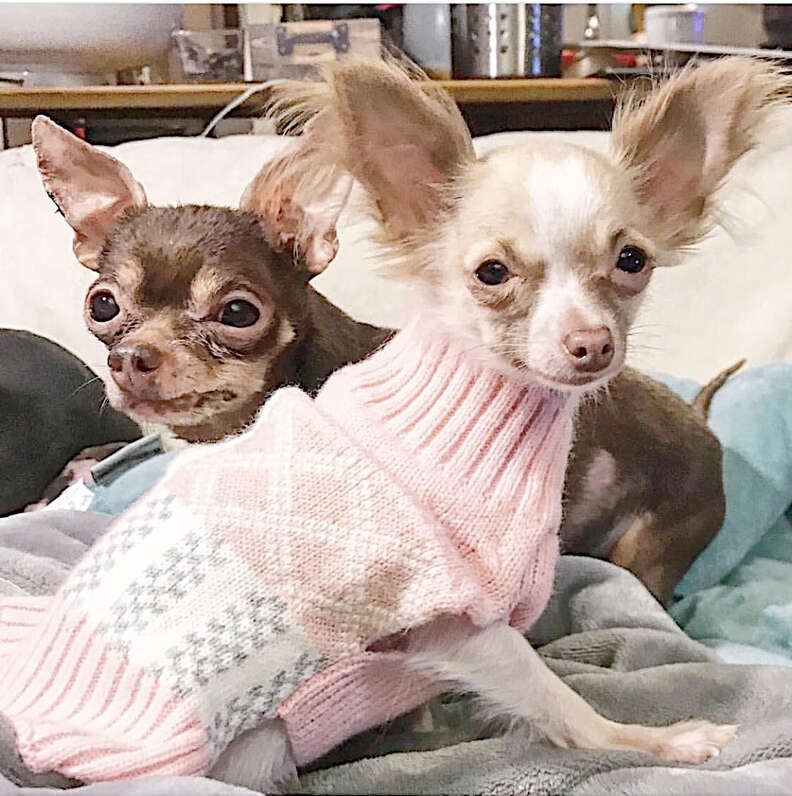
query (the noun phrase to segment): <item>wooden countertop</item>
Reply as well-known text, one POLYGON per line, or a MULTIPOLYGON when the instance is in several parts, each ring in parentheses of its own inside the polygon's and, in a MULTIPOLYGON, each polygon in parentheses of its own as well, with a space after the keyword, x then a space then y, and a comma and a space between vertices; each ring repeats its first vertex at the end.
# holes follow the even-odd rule
MULTIPOLYGON (((175 84, 136 86, 102 86, 58 88, 13 86, 0 83, 0 115, 15 116, 33 115, 38 112, 62 111, 74 112, 94 110, 154 110, 201 109, 208 111, 220 109, 252 84, 241 83, 205 84, 175 84)), ((535 79, 459 80, 435 81, 461 103, 520 103, 566 101, 606 101, 612 99, 621 89, 620 82, 593 78, 577 79, 555 78, 537 78, 535 79)), ((254 112, 261 106, 261 98, 255 95, 241 107, 241 113, 254 112)))

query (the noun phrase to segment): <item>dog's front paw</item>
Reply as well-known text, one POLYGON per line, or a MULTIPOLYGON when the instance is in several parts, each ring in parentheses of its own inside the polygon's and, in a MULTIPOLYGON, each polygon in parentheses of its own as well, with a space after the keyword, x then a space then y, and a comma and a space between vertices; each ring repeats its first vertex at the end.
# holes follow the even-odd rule
POLYGON ((702 720, 680 722, 661 729, 653 751, 656 756, 671 762, 691 764, 698 764, 718 755, 723 747, 736 737, 737 725, 718 725, 702 720))

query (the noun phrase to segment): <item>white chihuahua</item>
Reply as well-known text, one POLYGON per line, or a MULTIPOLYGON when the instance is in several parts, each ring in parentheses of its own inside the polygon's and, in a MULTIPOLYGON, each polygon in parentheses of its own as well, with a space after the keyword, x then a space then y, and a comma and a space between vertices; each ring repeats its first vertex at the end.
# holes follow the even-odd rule
MULTIPOLYGON (((739 157, 755 145, 760 124, 780 101, 788 83, 773 67, 745 59, 727 59, 682 72, 647 95, 621 104, 613 125, 613 154, 607 158, 577 146, 539 141, 498 150, 477 161, 464 121, 448 95, 411 79, 398 67, 374 62, 329 68, 320 83, 287 85, 279 99, 283 117, 306 125, 299 148, 285 168, 301 176, 304 198, 317 199, 351 175, 364 186, 376 206, 394 273, 419 280, 431 310, 456 337, 487 357, 507 376, 568 392, 571 402, 606 383, 623 365, 629 328, 654 268, 674 263, 683 248, 699 240, 711 222, 711 196, 739 157)), ((643 751, 669 761, 695 764, 717 755, 737 728, 692 720, 663 727, 620 724, 601 716, 550 670, 518 631, 505 623, 479 630, 457 622, 411 634, 409 663, 416 672, 481 696, 496 713, 530 722, 546 739, 559 746, 643 751)), ((257 787, 278 782, 293 769, 288 740, 278 724, 265 725, 238 738, 218 761, 212 776, 257 787)))

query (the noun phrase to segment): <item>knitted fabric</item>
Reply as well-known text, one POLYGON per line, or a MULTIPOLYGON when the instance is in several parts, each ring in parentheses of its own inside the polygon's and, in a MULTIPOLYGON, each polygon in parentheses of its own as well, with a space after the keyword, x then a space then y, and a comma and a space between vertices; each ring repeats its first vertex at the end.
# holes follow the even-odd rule
POLYGON ((245 434, 212 446, 198 446, 179 455, 158 485, 122 515, 73 571, 54 599, 25 606, 17 600, 0 605, 0 711, 15 729, 19 754, 34 771, 54 770, 87 782, 154 774, 203 774, 236 735, 270 717, 283 719, 298 764, 316 758, 347 737, 408 710, 437 691, 437 685, 406 670, 400 644, 405 632, 446 616, 466 617, 480 627, 502 620, 527 629, 549 598, 557 553, 561 495, 572 424, 562 396, 547 389, 513 383, 442 334, 413 323, 368 360, 334 374, 314 401, 293 388, 277 391, 245 434))

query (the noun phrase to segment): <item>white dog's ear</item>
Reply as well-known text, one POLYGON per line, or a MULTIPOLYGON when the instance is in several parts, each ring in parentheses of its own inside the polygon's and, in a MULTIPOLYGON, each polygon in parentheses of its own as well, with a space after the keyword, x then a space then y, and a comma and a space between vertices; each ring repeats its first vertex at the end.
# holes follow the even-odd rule
POLYGON ((39 170, 45 189, 62 212, 75 234, 73 248, 79 263, 96 271, 98 257, 106 238, 122 214, 132 208, 143 207, 147 204, 145 192, 126 166, 63 129, 44 116, 36 116, 32 126, 32 140, 39 170))
POLYGON ((325 169, 316 174, 305 168, 313 161, 310 152, 310 142, 307 137, 288 152, 265 164, 245 190, 240 201, 240 209, 258 215, 273 249, 286 252, 311 275, 321 273, 335 257, 338 249, 337 225, 339 217, 346 203, 353 181, 348 175, 330 175, 331 169, 325 169))
POLYGON ((791 83, 778 69, 762 61, 745 58, 726 58, 685 70, 649 93, 644 100, 629 98, 617 108, 612 135, 615 156, 632 172, 640 201, 646 205, 657 225, 658 234, 668 246, 680 246, 694 241, 707 229, 707 200, 727 174, 737 159, 756 144, 758 131, 768 110, 782 101, 791 83))
POLYGON ((333 72, 332 81, 339 120, 345 141, 348 167, 375 199, 384 218, 394 232, 408 234, 416 225, 425 226, 435 218, 442 203, 442 187, 453 179, 465 165, 475 159, 469 132, 455 103, 447 94, 433 89, 429 83, 413 79, 397 66, 384 63, 370 63, 343 68, 333 72))
POLYGON ((413 79, 400 65, 381 61, 368 61, 349 64, 336 63, 325 68, 320 83, 289 84, 276 90, 276 108, 284 119, 311 120, 302 137, 309 140, 316 155, 312 170, 317 173, 334 165, 340 166, 362 184, 376 204, 389 233, 397 238, 411 234, 418 228, 432 225, 445 199, 442 189, 475 157, 469 132, 456 105, 450 97, 427 81, 413 79))

